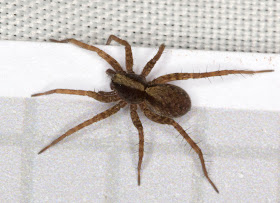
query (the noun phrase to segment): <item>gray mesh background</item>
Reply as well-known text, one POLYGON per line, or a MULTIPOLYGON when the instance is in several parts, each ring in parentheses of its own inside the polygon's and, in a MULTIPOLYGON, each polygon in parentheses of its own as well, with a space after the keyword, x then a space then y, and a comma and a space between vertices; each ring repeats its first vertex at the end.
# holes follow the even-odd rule
POLYGON ((196 49, 230 51, 260 52, 271 53, 280 53, 280 0, 245 0, 241 1, 233 0, 205 0, 173 1, 169 0, 155 1, 142 0, 138 1, 120 0, 116 1, 88 0, 59 1, 45 0, 22 1, 18 0, 0 0, 0 40, 20 40, 43 41, 53 38, 60 39, 73 37, 88 43, 95 44, 104 44, 107 38, 111 33, 127 40, 135 46, 157 46, 163 42, 169 47, 189 49, 196 49))

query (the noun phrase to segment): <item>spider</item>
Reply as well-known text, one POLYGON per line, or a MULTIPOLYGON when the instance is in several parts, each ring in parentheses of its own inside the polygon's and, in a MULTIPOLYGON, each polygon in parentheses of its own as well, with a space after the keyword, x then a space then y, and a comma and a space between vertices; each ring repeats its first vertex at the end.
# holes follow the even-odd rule
POLYGON ((142 162, 144 154, 144 136, 143 127, 137 112, 138 105, 147 118, 157 123, 171 125, 177 130, 190 145, 198 155, 202 166, 203 173, 216 192, 219 193, 219 191, 209 176, 206 167, 202 151, 198 146, 189 136, 185 131, 173 118, 185 115, 191 109, 191 101, 189 95, 181 88, 167 82, 178 80, 194 79, 235 74, 251 74, 258 73, 271 72, 274 70, 261 70, 257 71, 245 70, 224 70, 201 73, 174 73, 161 76, 156 78, 151 81, 146 81, 146 76, 150 73, 154 66, 161 56, 165 48, 164 43, 160 46, 158 51, 154 57, 147 63, 140 74, 133 73, 133 58, 130 44, 126 41, 119 38, 114 35, 110 35, 106 44, 109 45, 113 40, 121 45, 125 46, 126 72, 115 59, 105 52, 94 46, 89 45, 75 39, 66 39, 61 41, 50 39, 50 41, 60 43, 71 43, 88 50, 94 51, 101 57, 111 65, 113 69, 109 69, 105 72, 111 77, 111 81, 110 88, 113 90, 109 92, 99 91, 100 92, 66 89, 57 89, 51 90, 41 93, 33 94, 32 97, 53 94, 53 93, 79 95, 84 96, 88 96, 98 101, 107 103, 114 102, 119 102, 105 111, 100 113, 78 125, 72 128, 45 147, 37 154, 39 154, 58 143, 66 137, 76 132, 81 129, 101 120, 105 119, 112 115, 117 113, 121 109, 128 105, 130 106, 130 113, 132 122, 138 131, 139 135, 139 155, 137 171, 138 173, 138 185, 140 185, 140 174, 142 162))

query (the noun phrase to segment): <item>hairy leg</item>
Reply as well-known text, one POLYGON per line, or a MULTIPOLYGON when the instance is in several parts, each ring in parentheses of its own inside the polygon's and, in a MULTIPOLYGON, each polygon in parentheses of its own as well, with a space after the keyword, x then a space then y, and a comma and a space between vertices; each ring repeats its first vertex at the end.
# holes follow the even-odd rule
POLYGON ((131 118, 134 125, 137 129, 139 133, 139 152, 138 169, 138 185, 140 185, 140 180, 141 180, 140 176, 141 168, 144 152, 144 138, 143 127, 141 122, 137 113, 137 105, 135 104, 131 104, 130 109, 131 118))
POLYGON ((117 92, 115 91, 106 92, 104 91, 98 91, 98 93, 103 95, 105 96, 109 95, 107 96, 117 96, 117 92))
POLYGON ((140 106, 146 117, 153 121, 161 124, 165 124, 172 125, 184 138, 191 146, 198 155, 201 162, 203 172, 205 176, 216 192, 219 193, 218 189, 217 188, 208 175, 207 169, 206 168, 205 163, 201 149, 198 146, 189 136, 179 124, 173 120, 173 119, 161 116, 158 115, 150 111, 145 104, 146 103, 141 103, 140 106))
POLYGON ((150 73, 155 64, 159 59, 161 56, 165 48, 165 46, 163 43, 159 48, 158 52, 157 53, 145 66, 142 71, 141 75, 145 77, 150 73))
POLYGON ((257 71, 243 70, 222 70, 218 71, 209 72, 201 73, 174 73, 161 76, 155 79, 150 83, 155 84, 160 84, 172 81, 178 80, 195 79, 210 77, 221 76, 233 74, 251 74, 268 72, 272 72, 275 70, 261 70, 257 71))
POLYGON ((113 40, 124 46, 125 46, 126 63, 126 68, 129 73, 133 73, 133 57, 131 48, 130 44, 126 41, 119 38, 114 35, 110 35, 107 41, 106 45, 109 45, 111 42, 113 40))
POLYGON ((41 150, 38 154, 40 154, 52 146, 53 146, 62 140, 66 137, 70 135, 87 126, 104 119, 118 112, 121 108, 125 107, 127 103, 123 101, 119 102, 119 103, 103 112, 98 114, 92 118, 82 123, 67 131, 67 132, 56 139, 51 143, 41 150))
POLYGON ((119 96, 115 94, 112 93, 114 92, 97 92, 80 90, 62 89, 53 89, 55 90, 51 90, 41 93, 39 93, 31 95, 33 97, 38 96, 47 95, 55 93, 62 94, 70 94, 75 95, 88 96, 93 98, 97 100, 98 101, 106 103, 113 102, 120 100, 119 96))
POLYGON ((124 72, 120 65, 115 59, 105 52, 94 46, 89 45, 75 39, 67 39, 59 41, 58 40, 50 39, 50 41, 60 43, 67 43, 69 42, 74 44, 82 48, 96 52, 97 54, 105 60, 118 72, 124 72))

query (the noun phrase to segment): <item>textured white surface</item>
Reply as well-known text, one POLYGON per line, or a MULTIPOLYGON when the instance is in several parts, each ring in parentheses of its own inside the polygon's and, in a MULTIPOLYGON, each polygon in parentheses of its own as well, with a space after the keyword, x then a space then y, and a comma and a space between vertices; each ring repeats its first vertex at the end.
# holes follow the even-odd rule
POLYGON ((74 37, 88 43, 99 44, 104 44, 107 38, 110 34, 114 34, 126 39, 135 45, 139 46, 154 47, 164 42, 169 47, 189 49, 235 51, 255 52, 280 53, 280 0, 264 0, 260 1, 252 0, 239 1, 233 0, 194 0, 182 1, 176 0, 172 1, 168 0, 155 1, 145 0, 136 1, 120 0, 105 1, 103 0, 59 0, 51 1, 35 0, 31 1, 23 0, 0 0, 0 40, 25 40, 42 41, 51 38, 64 38, 74 37))
MULTIPOLYGON (((108 108, 111 104, 103 104, 84 97, 64 95, 56 95, 38 98, 26 98, 32 93, 59 87, 105 90, 109 88, 109 79, 104 72, 109 66, 95 54, 70 45, 63 44, 16 42, 0 42, 0 53, 3 58, 0 62, 0 113, 1 117, 0 134, 0 172, 1 176, 0 201, 23 202, 79 202, 147 202, 151 201, 164 202, 279 202, 279 181, 280 124, 279 101, 279 56, 273 55, 208 52, 177 50, 166 50, 151 74, 150 79, 163 74, 178 71, 187 72, 222 69, 224 67, 238 69, 276 69, 274 73, 243 77, 239 76, 226 77, 207 80, 194 80, 175 82, 188 91, 192 99, 194 107, 186 116, 176 119, 196 142, 202 141, 199 145, 205 154, 210 175, 220 190, 221 194, 217 195, 203 176, 199 160, 193 151, 189 153, 190 148, 172 127, 152 123, 139 112, 144 127, 146 146, 143 166, 142 185, 138 188, 136 176, 138 135, 129 117, 128 108, 122 110, 116 115, 82 130, 39 156, 37 152, 44 146, 70 128, 108 108), (260 98, 261 102, 252 101, 245 103, 241 98, 247 94, 249 98, 260 98), (225 98, 235 95, 230 104, 225 98), (265 93, 268 99, 262 98, 265 93), (255 92, 256 87, 259 91, 255 92)), ((133 48, 135 69, 139 71, 148 60, 156 53, 157 49, 133 48)), ((102 48, 115 57, 123 66, 124 62, 124 48, 107 46, 102 48)))

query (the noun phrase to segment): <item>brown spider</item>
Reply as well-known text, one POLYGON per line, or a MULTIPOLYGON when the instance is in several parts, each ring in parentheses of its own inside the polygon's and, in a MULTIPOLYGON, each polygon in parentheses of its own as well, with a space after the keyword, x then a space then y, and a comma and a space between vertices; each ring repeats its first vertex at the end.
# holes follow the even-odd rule
POLYGON ((140 75, 134 73, 133 68, 133 58, 130 44, 126 41, 112 35, 108 38, 107 45, 113 40, 124 46, 125 46, 126 64, 126 73, 122 68, 118 62, 108 54, 96 47, 86 44, 75 39, 67 39, 60 41, 51 39, 52 42, 65 43, 69 42, 88 50, 94 51, 111 65, 114 70, 109 69, 105 72, 111 77, 111 87, 112 91, 108 92, 98 91, 100 92, 78 90, 60 89, 56 89, 45 92, 31 95, 38 96, 56 93, 63 94, 71 94, 91 97, 101 102, 109 103, 110 102, 119 102, 104 112, 98 114, 92 118, 72 128, 41 150, 38 154, 40 154, 66 137, 87 126, 104 119, 116 113, 122 108, 129 104, 132 122, 139 132, 139 150, 138 173, 138 185, 140 185, 140 173, 144 152, 144 136, 142 124, 137 113, 138 104, 147 118, 158 123, 172 125, 183 137, 190 145, 198 155, 202 166, 203 173, 218 194, 218 189, 209 177, 206 168, 202 152, 198 145, 194 142, 180 125, 171 118, 182 116, 190 110, 191 105, 191 101, 187 93, 181 88, 171 84, 167 84, 167 82, 178 80, 195 79, 209 77, 220 76, 232 74, 250 74, 268 72, 272 72, 273 70, 250 71, 246 70, 225 70, 202 73, 174 73, 161 76, 151 81, 147 82, 146 77, 150 72, 163 53, 165 46, 163 43, 157 53, 145 66, 140 75))

